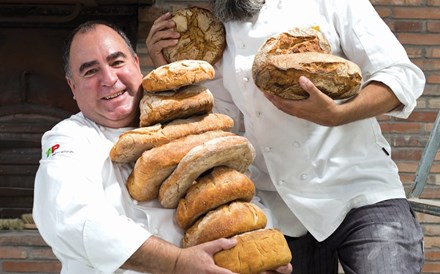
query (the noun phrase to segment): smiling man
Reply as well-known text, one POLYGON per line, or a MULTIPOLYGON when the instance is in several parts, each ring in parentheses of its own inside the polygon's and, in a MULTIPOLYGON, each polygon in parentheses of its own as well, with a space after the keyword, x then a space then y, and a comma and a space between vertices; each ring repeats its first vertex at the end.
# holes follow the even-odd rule
MULTIPOLYGON (((174 222, 174 209, 163 209, 156 200, 141 207, 131 201, 125 185, 134 164, 114 164, 109 158, 109 152, 120 134, 138 125, 142 77, 138 58, 125 35, 114 26, 101 22, 87 22, 76 29, 68 40, 64 57, 66 78, 79 108, 80 112, 61 122, 42 136, 42 157, 35 181, 34 208, 33 216, 41 234, 62 264, 61 273, 83 274, 102 273, 206 273, 233 274, 229 270, 216 266, 212 255, 221 250, 230 248, 235 245, 235 240, 221 239, 184 249, 178 247, 182 238, 182 233, 174 222)), ((291 265, 278 269, 283 273, 290 273, 291 265)))

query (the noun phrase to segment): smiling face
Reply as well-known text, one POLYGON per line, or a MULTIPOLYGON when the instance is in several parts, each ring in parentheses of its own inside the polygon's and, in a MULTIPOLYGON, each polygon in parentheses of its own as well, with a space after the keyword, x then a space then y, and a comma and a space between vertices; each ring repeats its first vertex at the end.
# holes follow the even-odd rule
POLYGON ((79 108, 86 117, 106 127, 116 128, 134 125, 139 115, 138 111, 140 98, 142 93, 141 86, 143 76, 140 69, 138 57, 132 54, 128 46, 120 35, 110 27, 103 25, 96 25, 93 29, 83 32, 77 33, 73 39, 70 49, 70 75, 66 78, 79 108))

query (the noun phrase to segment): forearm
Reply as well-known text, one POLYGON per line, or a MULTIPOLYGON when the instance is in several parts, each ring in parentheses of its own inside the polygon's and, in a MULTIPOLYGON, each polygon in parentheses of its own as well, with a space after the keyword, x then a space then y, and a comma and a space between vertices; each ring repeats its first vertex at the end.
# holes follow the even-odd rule
POLYGON ((181 251, 180 248, 162 240, 154 236, 150 236, 139 248, 122 266, 122 268, 127 269, 134 270, 139 272, 160 273, 175 273, 176 263, 181 251))
POLYGON ((379 82, 372 82, 363 88, 363 90, 358 95, 342 104, 338 106, 339 112, 337 125, 340 125, 363 119, 377 116, 386 113, 395 109, 401 107, 401 103, 391 90, 385 85, 379 82))

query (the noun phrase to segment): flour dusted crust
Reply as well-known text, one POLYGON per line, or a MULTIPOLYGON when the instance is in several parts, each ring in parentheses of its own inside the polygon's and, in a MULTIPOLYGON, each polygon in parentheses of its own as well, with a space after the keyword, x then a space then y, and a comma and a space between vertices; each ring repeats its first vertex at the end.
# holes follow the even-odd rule
POLYGON ((219 166, 213 168, 209 173, 198 178, 195 183, 189 188, 185 197, 180 200, 176 210, 176 219, 177 223, 182 229, 186 229, 194 223, 196 219, 207 212, 220 206, 236 200, 250 202, 255 194, 255 187, 252 181, 244 174, 234 169, 223 166, 219 166))
POLYGON ((202 60, 179 60, 156 68, 148 73, 142 80, 142 87, 147 92, 157 92, 177 89, 181 87, 199 83, 208 80, 213 79, 215 75, 215 70, 211 64, 202 60))
POLYGON ((198 220, 193 226, 186 230, 183 240, 183 247, 188 247, 221 238, 228 238, 241 233, 264 228, 267 223, 267 219, 262 209, 260 209, 257 205, 247 202, 232 202, 232 203, 224 205, 209 212, 203 217, 198 220))
POLYGON ((192 116, 188 118, 176 119, 166 124, 160 124, 160 123, 147 127, 143 127, 128 131, 120 135, 117 141, 112 148, 110 152, 110 158, 113 162, 122 163, 127 163, 136 161, 141 156, 143 152, 154 147, 162 145, 179 138, 189 135, 198 134, 210 131, 220 130, 229 131, 233 126, 233 119, 226 115, 217 113, 210 113, 206 114, 192 116))
POLYGON ((162 52, 165 58, 168 62, 172 62, 180 60, 203 60, 208 62, 213 65, 220 59, 226 46, 225 30, 223 24, 208 10, 197 7, 193 7, 189 8, 181 9, 173 13, 172 19, 176 24, 175 31, 180 32, 180 37, 176 46, 164 48, 162 52))
POLYGON ((149 201, 157 198, 160 186, 163 182, 174 170, 181 160, 191 149, 208 141, 217 138, 227 136, 233 136, 233 133, 225 131, 209 131, 201 134, 189 135, 172 141, 163 145, 151 149, 144 152, 141 157, 137 160, 133 169, 126 183, 128 191, 132 198, 139 201, 149 201))
POLYGON ((205 114, 211 111, 214 105, 214 98, 211 92, 205 87, 198 85, 190 85, 175 91, 171 91, 159 93, 144 93, 139 105, 140 107, 140 126, 144 127, 153 125, 157 123, 162 123, 174 120, 180 118, 186 118, 195 115, 205 114))
POLYGON ((265 43, 261 46, 254 59, 252 70, 253 79, 257 87, 262 91, 288 99, 298 100, 307 98, 308 94, 300 87, 298 80, 300 76, 306 76, 324 93, 334 99, 343 99, 351 97, 359 92, 362 78, 361 71, 359 67, 354 63, 344 58, 332 55, 329 43, 321 33, 313 28, 295 28, 295 29, 275 35, 267 39, 265 43))
POLYGON ((214 260, 217 265, 230 270, 233 272, 243 274, 257 274, 267 270, 273 270, 280 266, 288 264, 292 260, 292 255, 282 232, 277 229, 260 229, 236 235, 234 238, 237 240, 237 245, 230 249, 220 251, 214 255, 214 260))
POLYGON ((251 143, 244 137, 236 135, 234 136, 226 136, 213 139, 191 149, 180 161, 176 168, 162 184, 159 191, 159 201, 164 208, 176 208, 180 199, 185 195, 188 189, 199 176, 203 173, 214 167, 223 165, 235 169, 240 172, 245 172, 246 170, 253 161, 255 157, 255 150, 251 143))

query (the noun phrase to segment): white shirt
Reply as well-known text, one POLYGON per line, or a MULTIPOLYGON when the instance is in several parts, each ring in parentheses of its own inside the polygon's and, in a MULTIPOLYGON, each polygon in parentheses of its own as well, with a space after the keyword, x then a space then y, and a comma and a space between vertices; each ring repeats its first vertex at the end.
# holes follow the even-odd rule
MULTIPOLYGON (((273 106, 256 87, 252 79, 251 69, 255 53, 268 37, 294 27, 318 26, 331 45, 333 54, 347 58, 358 64, 362 70, 364 85, 371 81, 383 82, 392 89, 404 106, 401 110, 392 111, 389 115, 405 118, 410 114, 423 90, 425 78, 421 70, 411 63, 402 46, 378 15, 368 0, 322 0, 310 1, 288 0, 267 0, 259 15, 246 22, 232 22, 226 24, 227 48, 218 69, 223 78, 223 85, 229 91, 234 103, 244 115, 245 135, 256 148, 257 154, 252 171, 252 178, 264 203, 278 218, 278 225, 286 235, 299 236, 308 231, 321 242, 334 232, 349 211, 354 208, 392 198, 404 198, 405 194, 399 176, 397 167, 390 157, 390 146, 382 135, 380 127, 375 117, 335 127, 325 127, 285 114, 273 106)), ((216 95, 216 87, 210 87, 211 91, 216 95)))
POLYGON ((119 135, 130 128, 112 129, 99 126, 79 113, 66 120, 61 122, 42 137, 42 157, 35 181, 34 207, 33 216, 43 238, 52 248, 54 253, 62 263, 62 273, 82 274, 95 273, 135 273, 130 271, 117 270, 150 236, 154 234, 170 242, 180 246, 183 233, 174 220, 174 210, 162 208, 157 200, 137 205, 129 196, 125 184, 133 166, 128 164, 114 164, 109 158, 109 152, 119 135))

